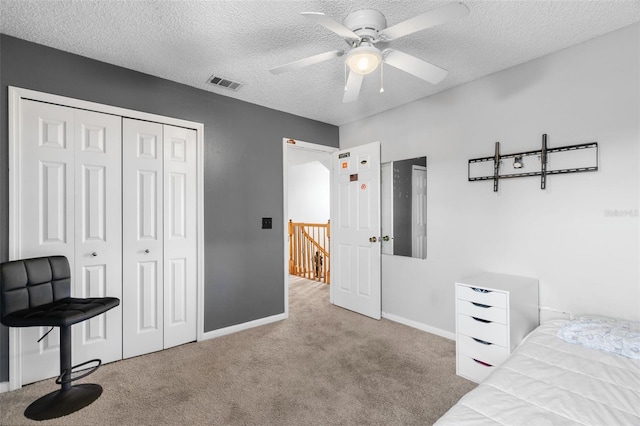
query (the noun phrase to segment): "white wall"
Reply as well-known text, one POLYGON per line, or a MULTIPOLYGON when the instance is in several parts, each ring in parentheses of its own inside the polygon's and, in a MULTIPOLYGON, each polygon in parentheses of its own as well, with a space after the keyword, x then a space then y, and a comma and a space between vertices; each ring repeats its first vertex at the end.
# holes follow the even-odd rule
POLYGON ((640 30, 637 24, 590 41, 340 128, 340 149, 378 140, 382 143, 382 162, 426 155, 428 172, 428 258, 424 260, 383 255, 382 274, 383 312, 448 332, 454 331, 454 280, 484 271, 536 277, 540 280, 540 305, 574 313, 593 313, 640 320, 639 235, 639 126, 640 30), (599 172, 548 176, 546 190, 540 190, 540 177, 531 177, 500 181, 500 193, 493 193, 493 182, 467 182, 468 159, 493 155, 495 142, 500 140, 503 153, 540 149, 542 133, 548 133, 550 147, 596 141, 600 144, 599 172), (615 209, 628 215, 612 215, 615 209))
MULTIPOLYGON (((290 166, 288 172, 288 204, 289 218, 295 222, 318 223, 326 223, 330 217, 330 172, 320 161, 314 161, 308 163, 290 166)), ((328 153, 323 155, 328 157, 328 153)))

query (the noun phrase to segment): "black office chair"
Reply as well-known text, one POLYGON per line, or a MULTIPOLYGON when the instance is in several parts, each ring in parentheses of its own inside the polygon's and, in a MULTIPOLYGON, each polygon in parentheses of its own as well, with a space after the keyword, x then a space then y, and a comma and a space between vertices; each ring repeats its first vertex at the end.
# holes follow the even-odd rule
POLYGON ((102 362, 98 359, 93 360, 71 367, 71 325, 81 322, 103 313, 119 305, 120 300, 112 297, 92 298, 71 298, 70 269, 67 258, 63 256, 51 256, 6 262, 0 265, 0 322, 7 327, 22 327, 41 326, 60 327, 60 375, 55 381, 61 388, 40 398, 28 406, 24 413, 26 417, 35 420, 43 420, 64 416, 86 407, 98 398, 102 392, 102 386, 95 384, 82 384, 71 386, 72 382, 95 372, 102 362), (72 378, 72 370, 92 363, 97 363, 88 372, 72 378))

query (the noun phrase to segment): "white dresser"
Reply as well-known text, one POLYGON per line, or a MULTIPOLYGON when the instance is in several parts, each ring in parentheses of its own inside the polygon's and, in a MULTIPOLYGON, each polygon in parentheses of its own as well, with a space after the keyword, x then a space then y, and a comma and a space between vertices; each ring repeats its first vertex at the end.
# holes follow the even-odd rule
POLYGON ((456 370, 458 375, 479 383, 509 356, 511 352, 529 332, 539 325, 538 294, 538 279, 492 273, 485 273, 458 281, 455 285, 456 309, 456 370))

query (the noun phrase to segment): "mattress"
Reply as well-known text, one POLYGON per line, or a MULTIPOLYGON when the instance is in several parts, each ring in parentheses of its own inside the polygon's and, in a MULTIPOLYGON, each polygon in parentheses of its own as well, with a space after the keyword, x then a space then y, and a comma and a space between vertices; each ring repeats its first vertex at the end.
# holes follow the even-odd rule
POLYGON ((535 329, 503 364, 475 389, 468 393, 442 417, 435 424, 439 426, 456 425, 640 425, 640 360, 575 344, 568 343, 556 336, 558 331, 566 321, 554 319, 535 329))

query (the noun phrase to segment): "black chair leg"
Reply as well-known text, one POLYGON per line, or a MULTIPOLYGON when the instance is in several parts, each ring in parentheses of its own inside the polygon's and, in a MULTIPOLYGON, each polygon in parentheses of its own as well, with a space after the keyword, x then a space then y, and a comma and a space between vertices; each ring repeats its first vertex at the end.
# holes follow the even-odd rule
POLYGON ((60 327, 60 377, 61 389, 52 392, 38 399, 28 406, 24 413, 27 418, 34 420, 46 420, 64 416, 79 410, 89 405, 97 399, 102 394, 102 386, 95 384, 82 384, 71 386, 71 373, 72 369, 71 360, 71 326, 65 327, 60 327))

